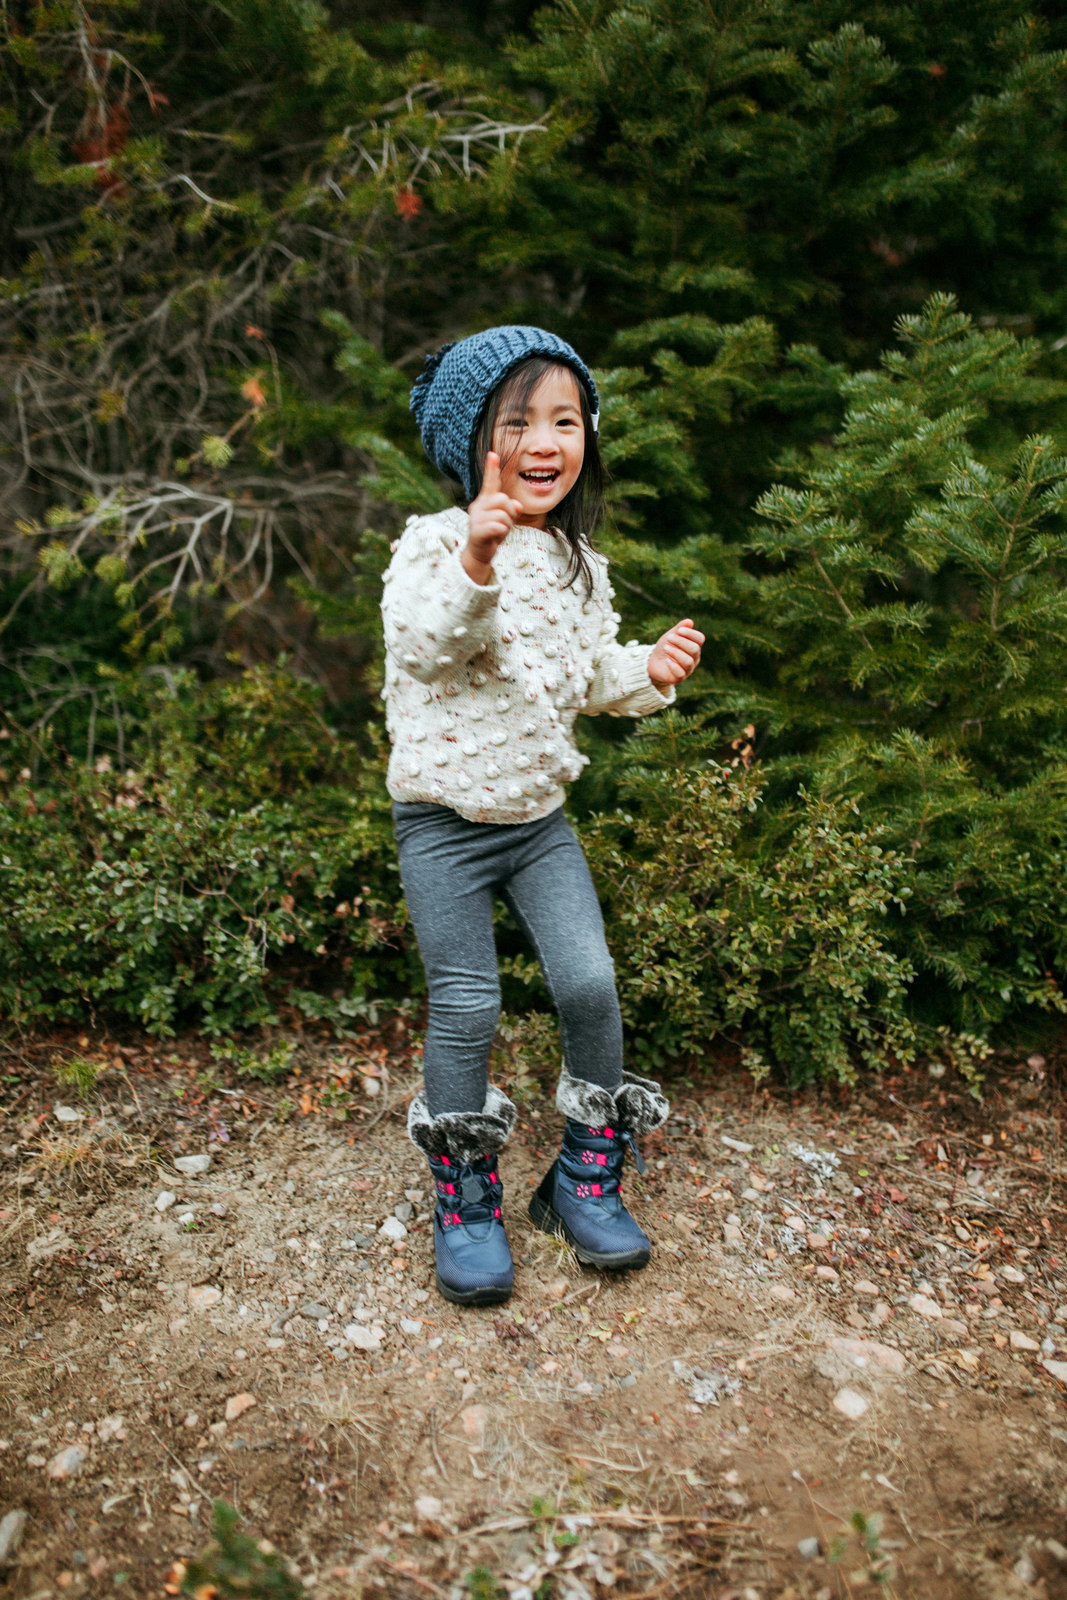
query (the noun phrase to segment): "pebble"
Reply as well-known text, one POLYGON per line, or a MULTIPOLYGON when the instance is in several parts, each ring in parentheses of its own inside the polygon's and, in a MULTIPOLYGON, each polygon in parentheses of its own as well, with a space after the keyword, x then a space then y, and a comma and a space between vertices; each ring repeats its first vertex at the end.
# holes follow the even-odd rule
POLYGON ((811 1232, 806 1235, 807 1243, 809 1248, 814 1251, 824 1250, 829 1247, 830 1241, 828 1237, 820 1233, 811 1232))
POLYGON ((96 1425, 96 1435, 101 1442, 122 1441, 126 1439, 126 1431, 122 1414, 104 1416, 96 1425))
POLYGON ((909 1308, 918 1314, 928 1318, 939 1319, 943 1316, 940 1306, 927 1295, 915 1294, 908 1301, 909 1308))
POLYGON ((416 1336, 422 1331, 423 1325, 422 1319, 401 1318, 399 1325, 402 1332, 408 1335, 416 1336))
POLYGON ((283 1337, 273 1336, 267 1339, 266 1344, 267 1349, 272 1350, 278 1350, 285 1347, 285 1341, 283 1337))
POLYGON ((893 1373, 903 1373, 906 1366, 905 1358, 899 1350, 875 1341, 834 1336, 826 1341, 828 1347, 841 1353, 860 1368, 877 1367, 893 1373))
POLYGON ((479 1446, 483 1444, 488 1418, 488 1412, 484 1405, 477 1404, 467 1406, 460 1412, 460 1419, 464 1434, 474 1443, 479 1446))
POLYGON ((218 1288, 210 1285, 191 1286, 188 1292, 188 1301, 191 1308, 197 1311, 204 1311, 218 1304, 222 1297, 221 1292, 218 1288))
POLYGON ((188 1176, 194 1176, 207 1172, 211 1165, 212 1159, 211 1153, 201 1153, 174 1158, 173 1164, 177 1170, 188 1176))
POLYGON ((411 1220, 414 1212, 414 1208, 410 1201, 399 1202, 394 1209, 394 1215, 400 1222, 405 1224, 411 1220))
POLYGON ((414 1503, 414 1510, 419 1519, 423 1521, 437 1521, 441 1516, 444 1509, 442 1501, 436 1497, 426 1495, 417 1498, 414 1503))
MULTIPOLYGON (((1060 1564, 1067 1565, 1067 1548, 1054 1538, 1049 1538, 1045 1540, 1045 1549, 1060 1564)), ((0 1524, 0 1530, 2 1530, 2 1524, 0 1524)))
POLYGON ((48 1477, 55 1481, 62 1481, 80 1472, 86 1458, 85 1452, 78 1445, 70 1445, 57 1452, 48 1462, 45 1470, 48 1477))
POLYGON ((865 1414, 869 1407, 869 1402, 856 1391, 848 1387, 844 1387, 835 1394, 832 1404, 840 1413, 852 1420, 856 1420, 865 1414))
POLYGON ((816 1276, 826 1281, 838 1281, 839 1275, 835 1268, 825 1264, 821 1264, 815 1268, 816 1276))
POLYGON ((1031 1585, 1036 1583, 1038 1576, 1037 1569, 1029 1554, 1024 1551, 1013 1564, 1012 1570, 1015 1576, 1024 1584, 1031 1585))
POLYGON ((1008 1265, 997 1268, 997 1275, 1008 1283, 1015 1285, 1024 1285, 1027 1281, 1026 1275, 1016 1267, 1008 1265))
POLYGON ((423 1199, 424 1191, 417 1188, 410 1188, 404 1190, 405 1198, 409 1201, 414 1202, 418 1202, 423 1199))
POLYGON ((55 1105, 54 1114, 58 1121, 68 1124, 75 1123, 82 1120, 84 1114, 75 1108, 65 1105, 55 1105))
POLYGON ((1013 1329, 1009 1331, 1009 1343, 1013 1350, 1028 1352, 1037 1352, 1040 1348, 1039 1343, 1020 1331, 1013 1329))
POLYGON ((347 1326, 344 1331, 344 1338, 356 1348, 371 1353, 377 1353, 381 1348, 385 1330, 379 1325, 368 1326, 356 1323, 347 1326))
POLYGON ((771 1297, 776 1300, 783 1303, 790 1303, 796 1299, 796 1292, 790 1287, 783 1284, 775 1284, 770 1287, 769 1293, 771 1297))
POLYGON ((738 1244, 743 1241, 743 1237, 741 1228, 735 1224, 725 1223, 723 1226, 723 1237, 725 1242, 729 1244, 738 1244))
POLYGON ((224 1415, 227 1422, 235 1420, 257 1404, 256 1397, 248 1392, 235 1395, 228 1398, 225 1405, 224 1415))
POLYGON ((619 1387, 624 1390, 634 1387, 637 1382, 636 1376, 632 1374, 627 1374, 619 1379, 619 1387))
POLYGON ((1067 1383, 1067 1361, 1058 1361, 1045 1357, 1041 1364, 1050 1375, 1062 1383, 1067 1383))
POLYGON ((892 1315, 892 1310, 888 1303, 884 1301, 877 1301, 870 1315, 870 1320, 876 1325, 882 1325, 889 1320, 892 1315))
POLYGON ((787 1216, 784 1220, 784 1225, 796 1233, 802 1236, 806 1234, 807 1230, 807 1226, 803 1219, 798 1216, 787 1216))
POLYGON ((798 1541, 797 1548, 799 1555, 806 1560, 816 1559, 820 1552, 820 1545, 817 1537, 811 1536, 798 1541))
POLYGON ((155 1209, 161 1213, 169 1209, 176 1201, 176 1195, 172 1192, 168 1190, 162 1190, 156 1198, 155 1203, 155 1209))
POLYGON ((22 1540, 28 1518, 27 1511, 20 1509, 9 1511, 0 1521, 0 1566, 10 1563, 22 1540))
POLYGON ((378 1231, 380 1235, 394 1241, 399 1241, 407 1237, 408 1231, 404 1224, 395 1216, 390 1216, 385 1219, 378 1231))
POLYGON ((300 1315, 308 1319, 316 1322, 330 1319, 331 1313, 328 1308, 316 1302, 308 1302, 300 1308, 300 1315))

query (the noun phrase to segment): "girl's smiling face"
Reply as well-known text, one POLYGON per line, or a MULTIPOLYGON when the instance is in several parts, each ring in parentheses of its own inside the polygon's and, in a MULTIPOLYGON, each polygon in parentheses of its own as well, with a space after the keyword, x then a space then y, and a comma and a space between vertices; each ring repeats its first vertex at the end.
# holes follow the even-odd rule
POLYGON ((501 489, 523 507, 522 523, 544 529, 548 515, 577 483, 585 455, 585 436, 577 377, 568 368, 555 365, 546 372, 531 393, 522 413, 504 396, 494 428, 492 447, 501 459, 501 489))

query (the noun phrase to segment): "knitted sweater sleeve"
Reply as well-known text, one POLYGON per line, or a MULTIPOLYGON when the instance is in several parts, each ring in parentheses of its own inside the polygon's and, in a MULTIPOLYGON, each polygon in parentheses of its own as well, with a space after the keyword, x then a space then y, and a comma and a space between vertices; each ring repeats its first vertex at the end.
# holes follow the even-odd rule
POLYGON ((386 651, 396 666, 419 681, 427 684, 456 672, 484 650, 495 634, 500 587, 496 584, 483 586, 474 583, 463 568, 453 532, 436 516, 411 521, 399 541, 386 576, 382 610, 386 651))
POLYGON ((641 716, 653 713, 673 703, 676 697, 673 685, 665 695, 653 685, 648 674, 648 660, 653 646, 632 642, 622 645, 617 638, 621 618, 612 606, 614 591, 608 583, 606 568, 598 562, 593 598, 599 621, 599 633, 595 648, 595 672, 587 691, 584 709, 587 714, 599 714, 641 716))

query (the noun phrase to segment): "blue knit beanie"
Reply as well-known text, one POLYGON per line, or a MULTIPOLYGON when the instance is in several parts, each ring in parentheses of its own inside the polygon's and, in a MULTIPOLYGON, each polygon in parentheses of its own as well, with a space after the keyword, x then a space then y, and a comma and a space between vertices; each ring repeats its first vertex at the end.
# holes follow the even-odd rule
POLYGON ((554 358, 570 367, 586 390, 596 429, 600 399, 591 373, 572 347, 556 335, 540 328, 505 324, 441 347, 427 358, 422 373, 412 389, 409 403, 429 458, 440 471, 461 482, 469 498, 474 496, 475 472, 474 448, 475 434, 491 392, 511 370, 532 355, 554 358))

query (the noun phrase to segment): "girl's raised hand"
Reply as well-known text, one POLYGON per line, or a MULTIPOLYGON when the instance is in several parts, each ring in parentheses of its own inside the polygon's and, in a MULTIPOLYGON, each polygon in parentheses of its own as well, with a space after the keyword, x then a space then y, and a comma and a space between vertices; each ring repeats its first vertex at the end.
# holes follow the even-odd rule
POLYGON ((501 483, 500 459, 496 452, 490 451, 486 456, 481 491, 468 507, 470 525, 468 541, 461 558, 468 575, 477 583, 484 586, 492 581, 491 567, 497 550, 523 512, 522 504, 502 491, 501 483))
POLYGON ((657 688, 668 688, 683 681, 691 675, 700 661, 702 647, 706 637, 695 628, 691 619, 685 619, 674 626, 659 639, 651 651, 648 661, 649 678, 657 688))

